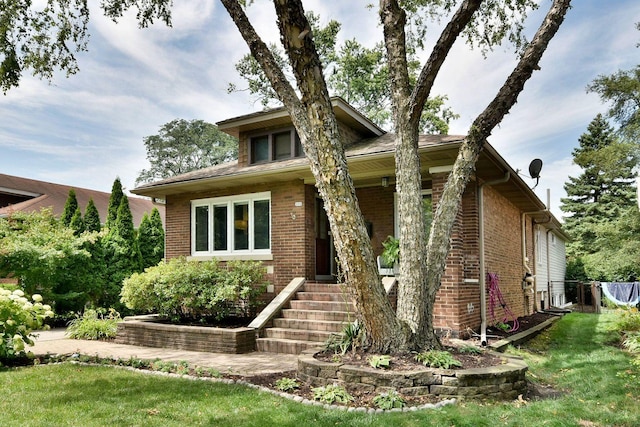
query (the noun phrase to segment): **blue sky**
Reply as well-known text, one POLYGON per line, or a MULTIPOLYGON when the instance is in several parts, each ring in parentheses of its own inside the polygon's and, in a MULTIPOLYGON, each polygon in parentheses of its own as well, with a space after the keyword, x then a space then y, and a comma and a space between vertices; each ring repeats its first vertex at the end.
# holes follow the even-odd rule
MULTIPOLYGON (((201 119, 212 123, 260 109, 260 105, 245 92, 227 93, 228 83, 243 84, 236 76, 233 64, 249 51, 222 6, 209 0, 181 0, 174 8, 173 29, 158 25, 149 29, 139 30, 133 16, 129 15, 116 24, 105 18, 93 1, 89 52, 78 54, 80 73, 69 78, 60 73, 49 83, 26 75, 19 87, 0 97, 0 173, 105 191, 109 191, 116 176, 120 177, 125 188, 132 189, 139 170, 148 167, 142 138, 157 133, 162 125, 176 118, 201 119)), ((571 153, 590 121, 606 108, 595 94, 587 94, 585 88, 596 76, 630 68, 640 63, 640 35, 633 23, 640 21, 640 3, 636 0, 576 0, 557 36, 552 41, 541 62, 541 68, 526 85, 516 105, 488 140, 514 168, 526 171, 532 158, 542 158, 544 165, 536 193, 546 202, 546 188, 551 191, 551 210, 560 219, 559 200, 564 194, 562 187, 569 175, 578 176, 579 170, 572 164, 571 153)), ((436 81, 434 94, 448 94, 449 106, 461 117, 451 124, 450 134, 465 134, 472 120, 484 109, 513 67, 515 60, 509 48, 498 48, 485 59, 459 40, 436 81)), ((365 8, 368 1, 313 1, 305 2, 305 7, 320 14, 322 20, 335 19, 343 23, 340 39, 356 38, 366 46, 382 39, 376 11, 365 8)), ((258 1, 249 8, 249 15, 265 41, 278 41, 271 2, 258 1)), ((541 10, 530 16, 530 35, 535 31, 550 1, 541 0, 541 10)))

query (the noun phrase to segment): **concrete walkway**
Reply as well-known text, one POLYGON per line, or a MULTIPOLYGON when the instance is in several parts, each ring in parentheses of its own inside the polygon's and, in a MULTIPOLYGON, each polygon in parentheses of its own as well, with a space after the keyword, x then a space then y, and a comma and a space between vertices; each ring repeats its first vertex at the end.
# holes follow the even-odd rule
POLYGON ((65 329, 54 329, 47 331, 39 331, 33 347, 26 348, 37 355, 53 354, 68 355, 76 353, 104 358, 120 358, 127 359, 131 357, 150 360, 159 359, 176 362, 187 361, 190 365, 213 368, 221 372, 245 376, 289 371, 297 368, 297 355, 255 352, 246 354, 233 354, 209 353, 160 348, 144 347, 120 344, 106 341, 97 341, 69 339, 65 334, 65 329))

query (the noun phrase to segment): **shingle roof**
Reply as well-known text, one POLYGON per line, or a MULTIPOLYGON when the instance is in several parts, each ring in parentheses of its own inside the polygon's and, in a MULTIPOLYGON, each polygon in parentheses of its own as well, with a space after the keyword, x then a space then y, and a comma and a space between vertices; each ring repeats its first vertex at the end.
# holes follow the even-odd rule
MULTIPOLYGON (((8 175, 0 174, 0 202, 4 201, 0 206, 0 217, 16 211, 33 212, 45 208, 52 208, 54 215, 58 216, 62 214, 70 189, 74 189, 79 206, 83 214, 90 198, 92 198, 98 210, 102 223, 106 221, 110 193, 97 191, 74 186, 69 186, 8 175), (16 200, 9 204, 8 199, 16 200)), ((153 207, 157 207, 164 222, 164 205, 153 204, 151 200, 137 197, 128 197, 135 227, 139 226, 144 213, 150 213, 153 207)))

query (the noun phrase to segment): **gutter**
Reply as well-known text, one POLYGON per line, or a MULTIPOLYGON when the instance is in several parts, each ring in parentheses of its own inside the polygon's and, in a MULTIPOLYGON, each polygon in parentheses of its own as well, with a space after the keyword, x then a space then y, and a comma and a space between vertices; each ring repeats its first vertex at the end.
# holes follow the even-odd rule
POLYGON ((486 286, 485 263, 484 232, 484 212, 483 191, 484 187, 507 182, 511 178, 511 174, 508 170, 503 177, 495 180, 482 183, 479 187, 478 192, 478 208, 479 230, 479 251, 480 287, 481 326, 481 345, 486 347, 487 343, 486 330, 487 326, 486 315, 486 286))

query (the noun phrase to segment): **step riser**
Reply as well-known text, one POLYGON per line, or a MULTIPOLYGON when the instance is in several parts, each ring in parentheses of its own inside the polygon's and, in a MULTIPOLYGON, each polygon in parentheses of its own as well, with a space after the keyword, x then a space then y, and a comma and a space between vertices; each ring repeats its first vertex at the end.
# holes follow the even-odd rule
POLYGON ((292 319, 278 318, 280 319, 274 319, 274 327, 283 328, 309 330, 333 332, 341 332, 344 327, 348 322, 323 321, 317 320, 292 319))
POLYGON ((296 300, 315 301, 331 301, 336 302, 351 303, 351 298, 344 294, 332 293, 310 292, 298 292, 296 296, 296 300))
POLYGON ((314 320, 323 321, 332 321, 347 322, 355 320, 355 315, 347 312, 339 312, 337 311, 333 312, 313 310, 306 310, 284 309, 281 312, 282 318, 289 319, 314 320))
POLYGON ((301 341, 312 341, 320 343, 324 343, 333 334, 329 332, 309 331, 299 330, 269 328, 264 331, 264 338, 271 338, 292 340, 301 341))
POLYGON ((320 292, 324 293, 349 294, 346 292, 347 288, 343 285, 331 284, 309 283, 305 283, 303 286, 303 292, 320 292))
POLYGON ((318 343, 312 342, 304 343, 293 341, 289 341, 266 338, 261 338, 256 341, 258 351, 263 352, 267 352, 283 354, 299 354, 306 349, 319 347, 318 343))
POLYGON ((306 301, 294 300, 290 302, 291 309, 306 310, 320 310, 333 312, 335 311, 344 312, 348 312, 355 313, 355 307, 353 303, 338 302, 328 301, 306 301))

